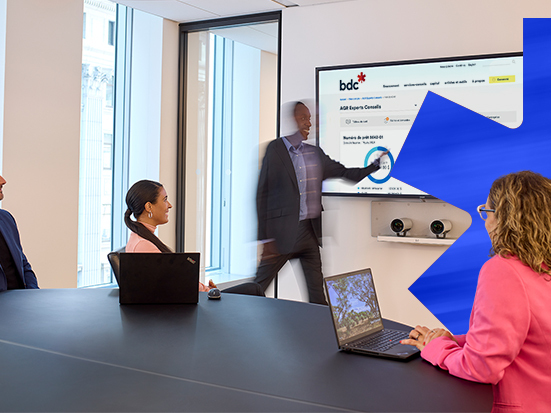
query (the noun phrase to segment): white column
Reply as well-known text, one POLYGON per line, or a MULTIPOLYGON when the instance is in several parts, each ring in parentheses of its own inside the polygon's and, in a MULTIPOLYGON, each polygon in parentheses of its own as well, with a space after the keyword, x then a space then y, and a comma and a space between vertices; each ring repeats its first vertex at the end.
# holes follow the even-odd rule
POLYGON ((19 226, 23 248, 37 275, 40 288, 57 288, 76 287, 77 257, 79 158, 83 10, 83 2, 72 0, 8 0, 6 14, 6 52, 4 104, 3 175, 7 180, 2 208, 9 210, 15 217, 19 226))

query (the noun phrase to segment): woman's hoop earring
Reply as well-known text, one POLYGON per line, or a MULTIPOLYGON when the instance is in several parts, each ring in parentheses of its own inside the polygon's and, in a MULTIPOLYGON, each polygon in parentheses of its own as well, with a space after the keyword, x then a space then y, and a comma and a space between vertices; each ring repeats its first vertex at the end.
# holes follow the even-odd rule
POLYGON ((150 218, 152 218, 152 213, 150 210, 148 213, 148 218, 152 219, 150 218))

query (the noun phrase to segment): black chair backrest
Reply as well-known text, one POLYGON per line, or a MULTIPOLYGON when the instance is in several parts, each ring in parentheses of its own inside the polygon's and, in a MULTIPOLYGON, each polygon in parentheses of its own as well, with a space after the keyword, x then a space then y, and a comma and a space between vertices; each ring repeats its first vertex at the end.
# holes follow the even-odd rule
POLYGON ((112 252, 108 253, 107 257, 112 269, 116 279, 118 284, 119 282, 120 266, 120 258, 119 253, 124 252, 125 252, 125 246, 121 248, 112 252))

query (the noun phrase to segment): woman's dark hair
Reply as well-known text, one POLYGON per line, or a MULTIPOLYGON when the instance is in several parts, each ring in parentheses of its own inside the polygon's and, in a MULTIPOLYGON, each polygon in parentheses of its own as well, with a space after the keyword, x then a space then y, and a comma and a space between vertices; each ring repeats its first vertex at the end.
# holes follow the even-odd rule
POLYGON ((145 211, 145 204, 149 202, 155 205, 162 185, 158 182, 147 180, 142 180, 135 183, 128 191, 126 197, 127 210, 124 217, 125 224, 131 231, 143 238, 151 242, 162 252, 172 252, 170 248, 167 246, 157 237, 141 223, 131 219, 132 214, 136 220, 145 211))

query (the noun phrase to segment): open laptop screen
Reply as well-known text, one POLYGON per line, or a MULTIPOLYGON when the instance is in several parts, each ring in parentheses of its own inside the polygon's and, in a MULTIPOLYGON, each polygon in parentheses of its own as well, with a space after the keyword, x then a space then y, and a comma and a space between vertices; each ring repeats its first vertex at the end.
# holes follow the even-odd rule
POLYGON ((383 329, 382 321, 372 276, 370 269, 366 269, 361 271, 326 278, 325 280, 331 310, 335 327, 340 344, 344 344, 364 336, 370 333, 383 329))

